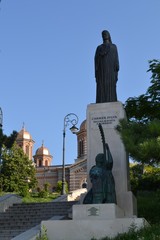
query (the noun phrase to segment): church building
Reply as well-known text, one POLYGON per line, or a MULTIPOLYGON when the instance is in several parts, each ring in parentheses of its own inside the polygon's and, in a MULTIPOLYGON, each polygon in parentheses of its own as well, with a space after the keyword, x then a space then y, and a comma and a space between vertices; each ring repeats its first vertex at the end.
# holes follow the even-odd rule
MULTIPOLYGON (((25 154, 28 155, 29 159, 34 161, 35 166, 36 170, 36 175, 38 182, 38 188, 43 189, 45 183, 49 183, 51 192, 56 190, 57 182, 62 180, 62 165, 52 165, 52 160, 53 158, 49 151, 49 149, 45 147, 43 143, 36 151, 34 156, 33 153, 33 147, 35 142, 32 138, 31 134, 22 127, 21 131, 18 133, 16 141, 18 145, 22 148, 25 154)), ((86 187, 87 183, 87 137, 86 120, 84 120, 80 126, 80 130, 76 133, 77 137, 77 158, 73 164, 65 164, 65 179, 68 184, 69 192, 77 189, 86 187)))

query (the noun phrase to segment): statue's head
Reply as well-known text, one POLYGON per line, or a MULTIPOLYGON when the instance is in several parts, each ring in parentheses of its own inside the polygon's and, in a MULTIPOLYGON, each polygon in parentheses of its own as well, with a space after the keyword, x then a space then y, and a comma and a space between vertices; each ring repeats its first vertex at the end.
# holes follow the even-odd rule
POLYGON ((108 40, 111 44, 111 41, 112 43, 110 34, 107 30, 103 30, 102 33, 102 35, 103 41, 108 40))
POLYGON ((96 165, 96 166, 101 167, 104 165, 104 154, 103 153, 99 153, 99 155, 98 153, 95 159, 96 165))

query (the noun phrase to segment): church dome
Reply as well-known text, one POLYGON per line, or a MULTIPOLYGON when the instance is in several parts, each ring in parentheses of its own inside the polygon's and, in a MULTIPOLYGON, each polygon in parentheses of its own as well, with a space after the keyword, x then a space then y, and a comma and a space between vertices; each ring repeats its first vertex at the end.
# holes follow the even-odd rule
POLYGON ((17 140, 24 139, 31 140, 32 138, 29 132, 24 129, 24 126, 20 132, 19 132, 17 136, 17 140))
POLYGON ((50 155, 49 150, 45 147, 44 147, 43 143, 42 146, 36 150, 36 154, 34 155, 50 155))
POLYGON ((83 131, 87 129, 87 121, 85 120, 81 123, 80 130, 81 131, 83 131))

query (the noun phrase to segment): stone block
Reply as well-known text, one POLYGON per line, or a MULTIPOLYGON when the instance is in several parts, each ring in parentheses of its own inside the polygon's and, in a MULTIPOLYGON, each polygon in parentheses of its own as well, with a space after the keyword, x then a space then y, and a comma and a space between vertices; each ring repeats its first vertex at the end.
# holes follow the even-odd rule
POLYGON ((100 220, 111 219, 120 218, 124 217, 124 211, 121 209, 115 204, 84 204, 82 205, 73 205, 72 210, 73 221, 74 220, 95 220, 100 220))

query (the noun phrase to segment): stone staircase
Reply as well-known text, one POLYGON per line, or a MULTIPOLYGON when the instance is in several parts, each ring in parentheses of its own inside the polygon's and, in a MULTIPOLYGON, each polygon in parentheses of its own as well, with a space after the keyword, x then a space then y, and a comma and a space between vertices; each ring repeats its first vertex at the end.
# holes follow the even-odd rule
POLYGON ((68 219, 68 214, 73 205, 77 203, 77 201, 68 201, 70 202, 64 201, 66 202, 60 202, 38 203, 32 203, 26 204, 22 203, 14 204, 8 208, 5 212, 1 212, 0 215, 0 240, 9 240, 20 234, 37 225, 41 223, 42 220, 47 220, 53 217, 54 216, 64 216, 63 220, 64 219, 68 219))

